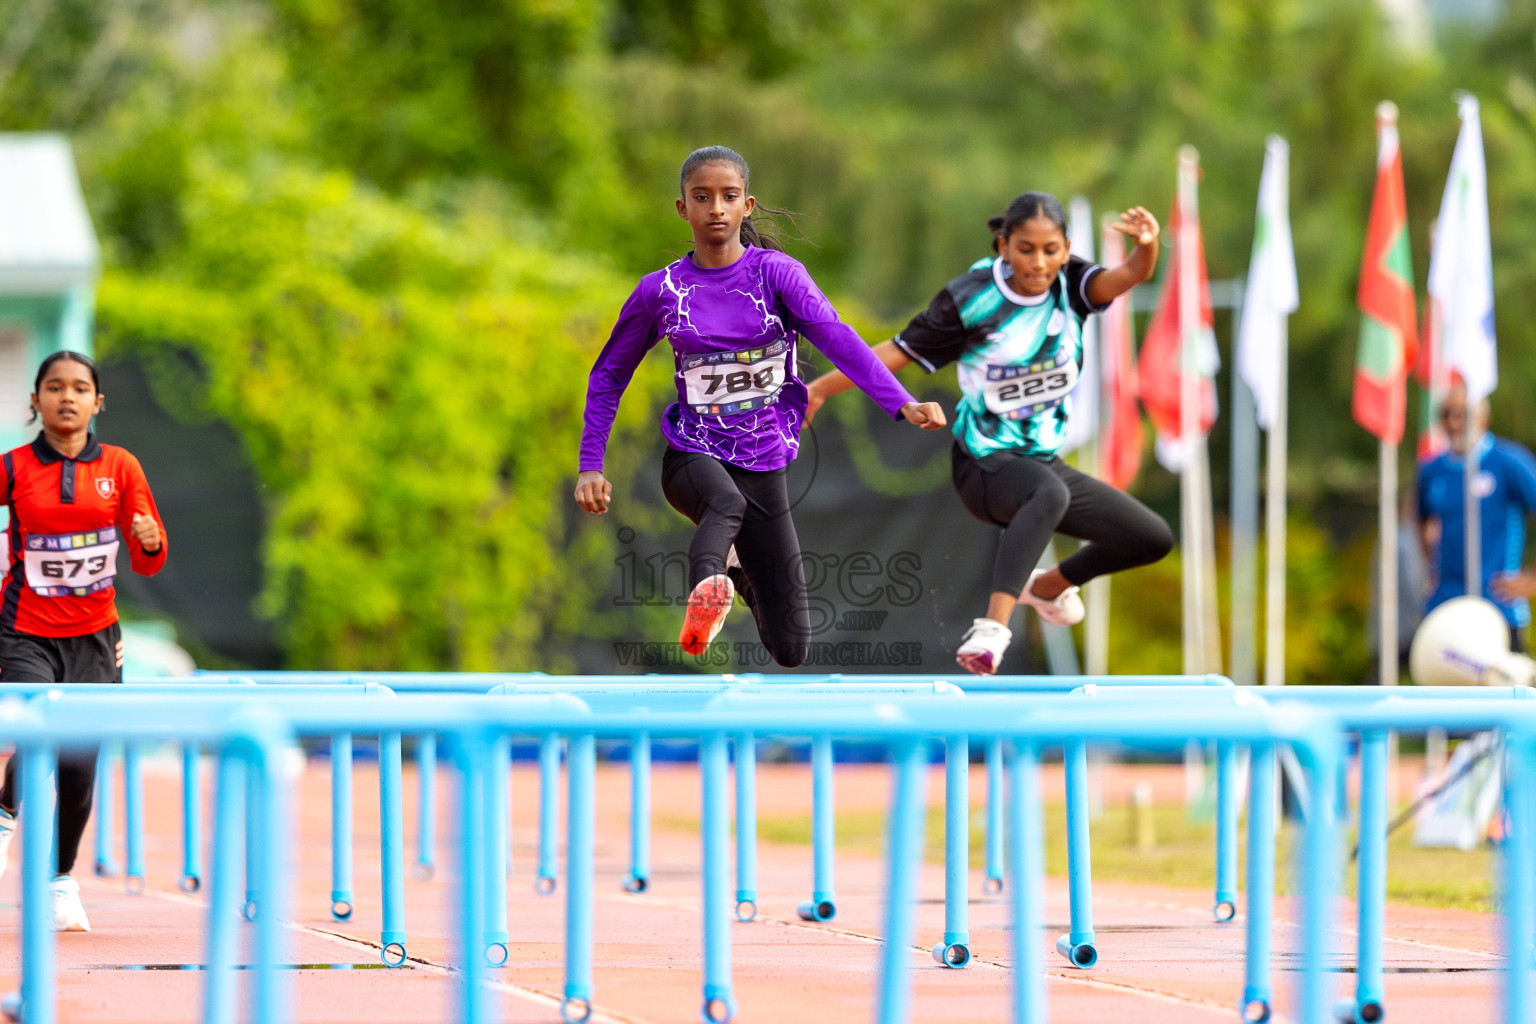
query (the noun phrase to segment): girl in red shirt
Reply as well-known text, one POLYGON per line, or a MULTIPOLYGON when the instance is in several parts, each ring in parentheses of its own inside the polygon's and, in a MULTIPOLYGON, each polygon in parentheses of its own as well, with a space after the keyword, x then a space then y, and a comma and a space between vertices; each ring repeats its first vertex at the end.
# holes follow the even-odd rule
MULTIPOLYGON (((0 682, 121 683, 123 657, 113 586, 119 549, 126 546, 133 571, 152 576, 164 566, 167 548, 165 530, 138 459, 122 448, 99 443, 89 427, 104 405, 95 362, 78 352, 60 351, 42 361, 30 401, 43 429, 34 441, 0 456, 0 491, 10 511, 8 568, 0 592, 0 682)), ((90 930, 71 871, 92 805, 96 751, 60 752, 57 772, 58 812, 57 873, 51 886, 56 930, 90 930)), ((14 830, 19 791, 14 758, 6 764, 0 796, 0 875, 14 830)))

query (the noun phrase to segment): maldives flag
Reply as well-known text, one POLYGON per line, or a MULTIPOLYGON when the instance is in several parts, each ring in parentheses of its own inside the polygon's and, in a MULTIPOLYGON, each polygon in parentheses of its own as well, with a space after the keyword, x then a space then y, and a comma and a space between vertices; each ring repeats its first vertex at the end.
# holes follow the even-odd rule
MULTIPOLYGON (((1139 362, 1140 399, 1157 431, 1157 460, 1173 472, 1180 472, 1186 459, 1182 444, 1181 397, 1180 268, 1182 261, 1176 247, 1181 235, 1181 212, 1176 198, 1165 237, 1176 242, 1164 273, 1158 303, 1145 335, 1139 362)), ((1201 375, 1198 425, 1202 433, 1208 433, 1216 420, 1216 392, 1213 377, 1221 365, 1215 341, 1214 322, 1201 234, 1197 220, 1193 227, 1200 311, 1195 370, 1201 375)))
POLYGON ((1416 359, 1416 315, 1402 167, 1395 107, 1385 102, 1377 110, 1378 151, 1377 178, 1369 221, 1357 299, 1363 318, 1354 379, 1352 410, 1355 421, 1382 441, 1399 444, 1404 432, 1407 376, 1416 359))
MULTIPOLYGON (((1100 470, 1104 481, 1122 490, 1128 488, 1139 472, 1142 452, 1143 432, 1138 402, 1138 384, 1129 296, 1121 296, 1101 315, 1100 350, 1107 421, 1100 439, 1100 470)), ((1105 266, 1117 266, 1124 260, 1124 236, 1110 227, 1112 219, 1106 219, 1101 237, 1101 256, 1105 266)))

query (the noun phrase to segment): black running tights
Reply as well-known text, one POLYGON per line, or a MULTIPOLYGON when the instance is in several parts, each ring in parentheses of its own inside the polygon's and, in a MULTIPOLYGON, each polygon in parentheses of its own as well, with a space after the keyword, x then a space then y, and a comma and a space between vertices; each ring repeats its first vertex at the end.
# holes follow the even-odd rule
POLYGON ((1128 494, 1072 468, 1057 457, 1043 459, 1004 452, 976 459, 957 444, 952 451, 952 479, 965 507, 979 520, 1004 528, 993 571, 992 592, 1020 594, 1055 531, 1090 542, 1060 563, 1061 574, 1072 584, 1080 585, 1100 576, 1155 562, 1170 552, 1175 540, 1165 520, 1128 494))
POLYGON ((794 668, 805 662, 811 633, 807 593, 800 548, 787 497, 787 470, 753 471, 725 463, 705 454, 684 452, 668 447, 663 457, 662 490, 670 505, 697 525, 689 549, 689 589, 710 576, 725 573, 727 550, 735 544, 742 571, 730 574, 753 613, 762 642, 778 665, 794 668))
MULTIPOLYGON (((105 629, 81 636, 58 638, 36 636, 0 628, 0 681, 47 683, 121 683, 121 668, 116 663, 116 646, 122 635, 116 622, 105 629)), ((96 748, 60 750, 57 756, 56 778, 57 798, 57 875, 70 874, 75 864, 79 846, 92 810, 97 760, 96 748)), ((0 805, 10 812, 18 810, 20 797, 20 765, 14 756, 6 762, 0 793, 0 805)))

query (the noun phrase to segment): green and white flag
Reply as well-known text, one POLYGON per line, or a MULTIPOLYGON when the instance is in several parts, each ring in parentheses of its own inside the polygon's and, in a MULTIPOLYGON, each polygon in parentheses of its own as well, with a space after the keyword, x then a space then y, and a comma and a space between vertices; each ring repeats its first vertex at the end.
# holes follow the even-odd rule
POLYGON ((1457 98, 1461 125, 1436 226, 1427 290, 1439 302, 1443 319, 1443 357, 1447 365, 1465 380, 1469 405, 1477 403, 1495 390, 1498 380, 1487 178, 1478 102, 1474 96, 1463 94, 1457 98))
POLYGON ((1254 396, 1259 425, 1267 431, 1273 425, 1277 408, 1285 399, 1285 382, 1281 373, 1286 318, 1298 308, 1299 296, 1288 209, 1288 143, 1278 135, 1272 135, 1267 139, 1265 160, 1261 177, 1255 234, 1237 341, 1239 372, 1254 396))

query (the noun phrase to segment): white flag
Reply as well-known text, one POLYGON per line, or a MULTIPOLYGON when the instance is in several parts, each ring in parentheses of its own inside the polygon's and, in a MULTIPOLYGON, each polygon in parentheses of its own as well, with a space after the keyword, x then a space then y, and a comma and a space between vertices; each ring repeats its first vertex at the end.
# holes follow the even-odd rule
POLYGON ((1273 134, 1267 139, 1265 160, 1261 177, 1255 235, 1237 340, 1239 372, 1254 396, 1259 425, 1267 431, 1275 421, 1276 410, 1285 399, 1285 381, 1281 380, 1282 347, 1285 343, 1285 319, 1299 307, 1299 296, 1288 210, 1288 145, 1284 139, 1273 134))
MULTIPOLYGON (((1069 396, 1067 408, 1068 418, 1067 429, 1060 451, 1071 451, 1091 441, 1097 434, 1099 415, 1099 392, 1101 384, 1099 366, 1097 317, 1089 317, 1083 322, 1081 335, 1083 355, 1077 386, 1069 396)), ((1092 262, 1095 232, 1089 201, 1080 195, 1071 201, 1069 211, 1068 236, 1071 254, 1092 262)))
POLYGON ((1442 310, 1442 349, 1445 366, 1460 373, 1466 383, 1469 404, 1481 401, 1496 389, 1498 377, 1486 167, 1480 125, 1478 100, 1467 93, 1458 97, 1461 126, 1436 227, 1427 288, 1442 310))

